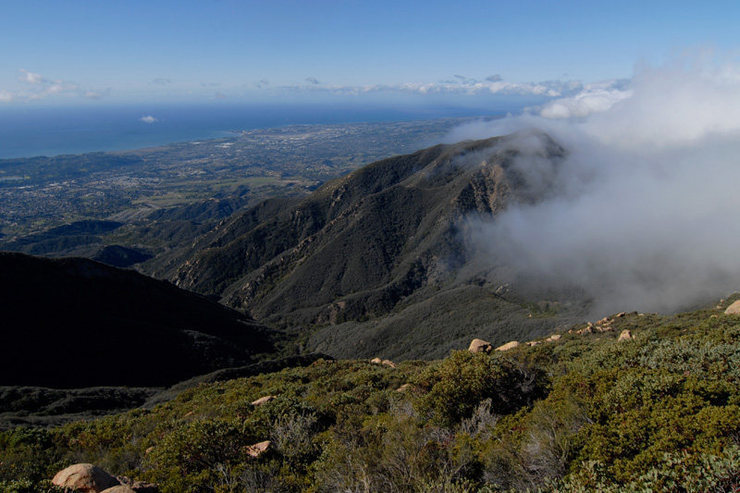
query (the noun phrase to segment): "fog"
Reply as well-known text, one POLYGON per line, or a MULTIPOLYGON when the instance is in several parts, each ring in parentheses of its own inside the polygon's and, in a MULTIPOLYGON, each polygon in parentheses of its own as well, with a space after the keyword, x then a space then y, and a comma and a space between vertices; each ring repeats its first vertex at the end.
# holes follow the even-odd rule
MULTIPOLYGON (((489 122, 478 122, 455 129, 448 139, 483 138, 532 128, 545 132, 566 149, 567 155, 554 169, 548 166, 547 189, 534 204, 514 204, 493 219, 470 218, 471 248, 492 267, 506 266, 546 287, 578 286, 592 297, 592 316, 630 310, 670 312, 723 296, 740 288, 740 84, 740 66, 681 60, 665 66, 640 68, 629 84, 603 84, 586 87, 581 94, 547 103, 520 116, 489 122)), ((515 166, 535 174, 544 168, 540 160, 530 158, 536 153, 524 152, 515 166)), ((529 139, 527 145, 535 145, 543 139, 529 139)))

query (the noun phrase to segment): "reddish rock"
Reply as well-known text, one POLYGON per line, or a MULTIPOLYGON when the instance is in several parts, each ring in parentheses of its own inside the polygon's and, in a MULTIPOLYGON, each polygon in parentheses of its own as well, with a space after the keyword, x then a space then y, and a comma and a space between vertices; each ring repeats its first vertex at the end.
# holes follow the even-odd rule
POLYGON ((68 467, 57 473, 52 480, 53 484, 62 488, 84 493, 99 493, 114 486, 119 485, 119 481, 102 469, 92 464, 84 463, 80 463, 68 467))

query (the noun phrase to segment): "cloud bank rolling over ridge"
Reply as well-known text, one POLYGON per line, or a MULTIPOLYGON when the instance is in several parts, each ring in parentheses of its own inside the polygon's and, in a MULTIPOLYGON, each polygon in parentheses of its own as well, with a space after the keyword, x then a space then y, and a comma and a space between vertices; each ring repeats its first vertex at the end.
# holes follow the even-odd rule
MULTIPOLYGON (((740 67, 731 64, 711 65, 677 62, 671 65, 640 70, 628 86, 585 87, 581 93, 552 101, 523 115, 490 122, 479 122, 456 129, 449 140, 486 137, 531 128, 542 129, 567 149, 567 156, 548 179, 549 194, 538 203, 513 206, 490 222, 470 218, 472 248, 492 267, 508 265, 545 286, 577 286, 591 295, 594 316, 623 310, 672 311, 740 289, 740 192, 740 67)), ((515 165, 523 170, 538 166, 531 158, 537 152, 526 152, 515 165)), ((537 147, 538 139, 528 138, 527 145, 537 147)))

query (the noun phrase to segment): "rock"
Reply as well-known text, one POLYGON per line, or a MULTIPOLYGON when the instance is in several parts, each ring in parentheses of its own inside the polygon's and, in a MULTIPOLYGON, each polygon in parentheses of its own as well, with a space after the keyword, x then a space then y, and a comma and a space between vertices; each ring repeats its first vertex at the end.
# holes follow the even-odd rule
POLYGON ((410 383, 406 383, 402 385, 397 389, 396 388, 396 392, 405 392, 411 390, 412 387, 410 383))
POLYGON ((271 443, 268 439, 267 441, 259 442, 255 444, 246 447, 246 452, 250 457, 256 458, 260 456, 266 452, 270 447, 271 443))
POLYGON ((620 334, 618 338, 618 342, 633 340, 635 338, 631 335, 631 331, 624 329, 620 334))
POLYGON ((118 485, 113 487, 105 489, 102 493, 136 493, 138 492, 127 485, 118 485))
POLYGON ((561 335, 559 334, 552 334, 546 339, 548 342, 552 342, 557 341, 561 338, 561 335))
POLYGON ((625 312, 621 312, 615 315, 616 318, 621 318, 626 316, 626 313, 625 312))
POLYGON ((382 360, 381 364, 392 368, 396 368, 396 364, 393 361, 389 360, 382 360))
POLYGON ((120 484, 118 480, 102 469, 92 464, 86 463, 80 463, 68 467, 58 472, 52 480, 53 484, 62 488, 80 492, 81 493, 98 493, 120 484))
POLYGON ((145 455, 149 455, 150 453, 154 451, 155 447, 153 446, 149 446, 145 451, 145 455))
POLYGON ((519 342, 517 341, 511 341, 509 342, 496 348, 496 351, 507 351, 511 349, 515 348, 519 346, 519 342))
POLYGON ((276 399, 276 396, 270 395, 266 396, 264 396, 252 402, 251 401, 251 405, 256 407, 262 405, 275 399, 276 399))
POLYGON ((375 364, 382 364, 382 362, 381 358, 377 357, 370 360, 370 363, 375 364))
POLYGON ((735 315, 740 314, 740 300, 738 300, 733 303, 726 309, 724 313, 728 315, 735 315))
POLYGON ((482 352, 489 353, 492 349, 492 345, 488 342, 478 338, 472 340, 469 346, 468 350, 472 353, 478 353, 482 352))
POLYGON ((538 345, 542 341, 528 341, 526 344, 531 347, 538 345))

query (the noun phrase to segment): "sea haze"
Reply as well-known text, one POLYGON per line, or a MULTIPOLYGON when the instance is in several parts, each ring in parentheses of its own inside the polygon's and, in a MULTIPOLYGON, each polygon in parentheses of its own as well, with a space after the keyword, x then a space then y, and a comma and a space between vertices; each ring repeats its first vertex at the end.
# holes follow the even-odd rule
POLYGON ((264 104, 236 105, 213 104, 209 105, 181 105, 113 106, 6 108, 0 113, 0 158, 12 158, 134 149, 183 141, 224 137, 234 131, 297 124, 321 124, 413 120, 447 117, 496 116, 520 109, 512 107, 503 108, 499 111, 483 111, 479 108, 440 106, 433 107, 423 106, 391 106, 264 104))

